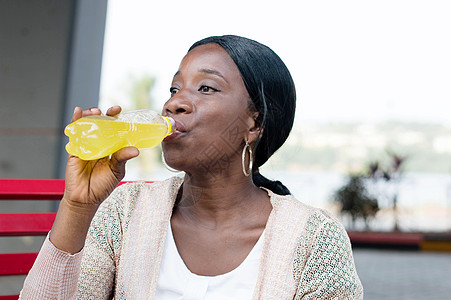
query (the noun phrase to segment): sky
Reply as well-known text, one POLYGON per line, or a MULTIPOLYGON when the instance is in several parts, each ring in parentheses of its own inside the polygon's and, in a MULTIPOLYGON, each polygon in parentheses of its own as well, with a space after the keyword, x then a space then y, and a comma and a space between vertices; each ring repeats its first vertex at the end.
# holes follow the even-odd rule
POLYGON ((109 0, 108 7, 101 82, 100 107, 104 109, 112 104, 123 104, 127 102, 126 83, 129 78, 150 75, 158 79, 151 95, 156 99, 160 109, 169 96, 169 89, 173 75, 177 70, 180 62, 191 44, 198 40, 211 35, 234 34, 254 39, 272 48, 282 59, 289 69, 296 85, 298 102, 295 125, 307 123, 352 122, 382 122, 386 121, 427 122, 451 124, 451 1, 422 0, 418 1, 391 0, 367 1, 362 0, 322 1, 253 0, 203 1, 198 0, 182 1, 109 0))

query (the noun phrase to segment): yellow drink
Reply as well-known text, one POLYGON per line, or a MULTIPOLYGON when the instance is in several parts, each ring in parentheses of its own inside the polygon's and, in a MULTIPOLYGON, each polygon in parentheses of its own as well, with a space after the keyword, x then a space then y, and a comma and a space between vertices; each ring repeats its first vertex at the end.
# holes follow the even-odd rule
POLYGON ((95 160, 109 155, 124 147, 130 146, 134 146, 138 148, 150 148, 159 144, 165 137, 171 133, 171 122, 163 122, 167 124, 149 124, 125 122, 112 117, 102 116, 88 116, 80 119, 70 124, 66 127, 64 132, 70 139, 66 147, 67 152, 84 160, 95 160))

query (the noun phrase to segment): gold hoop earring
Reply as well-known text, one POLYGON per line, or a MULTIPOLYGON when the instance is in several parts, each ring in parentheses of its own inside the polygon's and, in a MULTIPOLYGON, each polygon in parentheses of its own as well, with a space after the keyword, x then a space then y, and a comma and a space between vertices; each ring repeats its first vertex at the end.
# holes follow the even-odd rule
POLYGON ((175 170, 177 169, 172 168, 168 165, 167 164, 165 161, 164 157, 164 153, 162 151, 161 156, 161 158, 162 162, 166 169, 170 171, 170 172, 177 173, 182 171, 179 170, 175 170))
POLYGON ((252 150, 247 140, 246 143, 243 149, 242 156, 242 166, 243 174, 247 177, 251 175, 253 164, 253 159, 252 150), (246 171, 245 162, 246 151, 250 152, 249 153, 249 165, 248 170, 250 171, 246 171))

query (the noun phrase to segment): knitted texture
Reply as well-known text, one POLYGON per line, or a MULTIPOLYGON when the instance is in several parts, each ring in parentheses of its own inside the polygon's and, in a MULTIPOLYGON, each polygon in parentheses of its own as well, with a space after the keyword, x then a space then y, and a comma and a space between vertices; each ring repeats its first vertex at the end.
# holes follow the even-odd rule
POLYGON ((77 282, 80 272, 80 265, 83 255, 83 251, 73 255, 57 249, 49 240, 48 235, 33 266, 24 282, 23 289, 20 294, 20 299, 75 299, 75 295, 77 291, 77 282))
MULTIPOLYGON (((112 299, 153 299, 154 297, 163 250, 176 195, 183 181, 183 178, 174 177, 162 182, 150 183, 139 182, 122 185, 103 203, 92 222, 83 252, 83 260, 73 258, 57 249, 47 240, 36 263, 27 279, 22 295, 22 299, 31 299, 29 291, 39 291, 40 298, 53 299, 112 299), (55 286, 65 291, 65 297, 55 296, 55 286), (54 259, 67 256, 68 262, 59 264, 54 259), (51 265, 43 264, 42 259, 56 262, 51 265), (80 269, 81 264, 80 277, 74 270, 80 269)), ((356 272, 349 239, 342 225, 335 219, 323 211, 301 203, 291 196, 280 196, 268 191, 273 207, 266 226, 258 277, 253 299, 363 299, 363 289, 356 272)))

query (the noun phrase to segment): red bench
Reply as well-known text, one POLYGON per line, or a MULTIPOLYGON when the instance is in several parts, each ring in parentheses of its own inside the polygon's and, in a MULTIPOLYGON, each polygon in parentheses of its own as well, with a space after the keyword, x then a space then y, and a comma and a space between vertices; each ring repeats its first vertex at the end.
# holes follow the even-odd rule
MULTIPOLYGON (((64 190, 64 180, 48 180, 26 179, 0 179, 0 200, 61 200, 64 190)), ((45 236, 51 228, 55 218, 56 213, 0 213, 0 237, 23 236, 45 236)), ((37 252, 31 253, 0 253, 0 276, 15 275, 26 275, 32 266, 37 256, 37 252)), ((18 299, 18 295, 0 295, 0 300, 18 299)))
MULTIPOLYGON (((0 200, 61 200, 64 192, 64 180, 60 179, 0 179, 0 200)), ((53 224, 56 213, 0 213, 0 237, 25 236, 46 236, 53 224)), ((26 275, 32 266, 37 256, 37 252, 31 253, 0 253, 0 276, 21 275, 26 275)), ((18 295, 0 295, 0 300, 5 300, 18 299, 18 295)))

